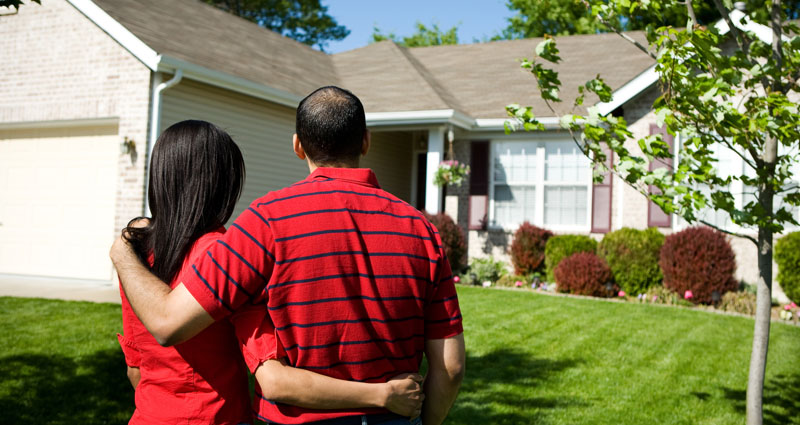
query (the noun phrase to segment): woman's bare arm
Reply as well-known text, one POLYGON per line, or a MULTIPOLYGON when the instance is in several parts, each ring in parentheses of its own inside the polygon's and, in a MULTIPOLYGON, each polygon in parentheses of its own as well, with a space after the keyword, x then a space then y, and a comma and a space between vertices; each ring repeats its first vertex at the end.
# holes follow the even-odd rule
POLYGON ((422 377, 417 374, 400 375, 385 383, 364 383, 337 379, 302 369, 289 366, 280 360, 267 360, 256 369, 255 376, 265 398, 270 400, 312 409, 345 409, 374 407, 385 408, 399 415, 412 418, 419 416, 424 398, 422 391, 422 377))

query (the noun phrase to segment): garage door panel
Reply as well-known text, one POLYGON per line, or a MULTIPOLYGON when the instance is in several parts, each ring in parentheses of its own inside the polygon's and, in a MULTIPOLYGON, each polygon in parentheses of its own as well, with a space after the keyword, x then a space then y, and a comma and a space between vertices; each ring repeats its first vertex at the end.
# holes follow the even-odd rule
POLYGON ((112 268, 107 252, 113 240, 116 198, 117 164, 119 155, 118 138, 105 128, 94 131, 85 128, 80 131, 64 130, 61 135, 51 129, 46 131, 46 137, 38 137, 30 132, 23 137, 14 138, 0 134, 0 252, 0 273, 61 277, 110 281, 112 268), (77 136, 63 137, 71 132, 77 136))

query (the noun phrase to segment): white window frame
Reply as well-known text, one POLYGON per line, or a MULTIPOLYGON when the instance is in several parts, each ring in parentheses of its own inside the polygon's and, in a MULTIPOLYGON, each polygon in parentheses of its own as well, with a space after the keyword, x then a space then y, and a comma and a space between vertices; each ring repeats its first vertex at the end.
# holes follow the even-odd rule
MULTIPOLYGON (((547 143, 561 143, 565 142, 574 143, 571 137, 551 134, 541 138, 512 138, 495 139, 490 141, 489 176, 489 200, 488 229, 510 232, 517 230, 516 228, 510 228, 496 223, 495 210, 495 188, 497 184, 494 179, 495 171, 495 143, 531 143, 536 145, 536 157, 535 190, 535 206, 534 217, 530 224, 560 233, 591 233, 593 184, 591 164, 587 165, 588 170, 585 182, 587 191, 586 222, 581 225, 545 225, 544 220, 545 187, 556 186, 567 186, 572 187, 577 186, 572 182, 545 182, 545 175, 546 157, 545 152, 547 143)), ((528 182, 517 182, 509 180, 505 183, 509 186, 531 185, 528 182)))

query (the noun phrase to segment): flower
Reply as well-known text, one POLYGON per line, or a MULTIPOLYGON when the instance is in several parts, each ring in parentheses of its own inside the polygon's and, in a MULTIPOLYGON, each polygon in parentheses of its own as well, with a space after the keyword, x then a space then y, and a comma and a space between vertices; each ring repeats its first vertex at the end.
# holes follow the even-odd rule
POLYGON ((515 282, 515 287, 521 287, 523 286, 523 282, 518 280, 518 281, 515 282))
POLYGON ((791 308, 794 309, 798 308, 798 305, 794 302, 793 301, 790 305, 791 308))
POLYGON ((459 276, 455 276, 454 275, 453 280, 455 283, 459 283, 460 282, 460 278, 459 276))
POLYGON ((784 305, 784 310, 785 310, 789 311, 791 308, 792 307, 788 304, 786 305, 784 305))
POLYGON ((686 290, 684 294, 684 298, 686 299, 690 299, 693 298, 693 294, 691 290, 686 290))
POLYGON ((626 294, 625 291, 619 291, 618 295, 619 297, 623 297, 627 295, 626 294))
POLYGON ((491 281, 484 281, 483 283, 482 281, 482 286, 485 287, 491 287, 492 284, 491 281))
POLYGON ((439 186, 451 185, 460 186, 464 179, 470 172, 470 168, 468 165, 462 164, 454 160, 448 160, 440 163, 435 174, 433 183, 439 186))
POLYGON ((655 302, 658 298, 657 294, 656 296, 655 294, 652 298, 652 301, 655 302))

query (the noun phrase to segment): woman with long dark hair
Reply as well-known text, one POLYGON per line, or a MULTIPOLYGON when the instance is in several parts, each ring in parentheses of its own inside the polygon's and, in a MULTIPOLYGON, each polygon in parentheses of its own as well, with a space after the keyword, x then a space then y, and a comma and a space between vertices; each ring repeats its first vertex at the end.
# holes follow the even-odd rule
MULTIPOLYGON (((225 232, 224 225, 231 216, 242 189, 246 173, 243 158, 238 147, 226 132, 206 121, 182 121, 166 129, 156 142, 152 156, 148 195, 152 219, 134 219, 122 232, 144 264, 149 264, 153 273, 174 288, 177 276, 225 232)), ((246 368, 239 348, 245 341, 238 341, 231 320, 218 321, 191 339, 173 347, 162 347, 136 316, 121 287, 124 335, 118 335, 128 366, 128 376, 135 389, 136 408, 130 424, 233 424, 252 423, 246 368)), ((314 391, 342 402, 340 406, 324 404, 315 407, 305 394, 287 395, 288 403, 295 399, 310 408, 384 407, 408 417, 419 409, 418 377, 400 379, 384 384, 370 384, 342 381, 291 367, 282 367, 281 379, 313 383, 314 391)), ((249 321, 258 310, 266 317, 265 305, 248 311, 249 321)), ((279 379, 269 381, 274 385, 282 385, 279 379)))

